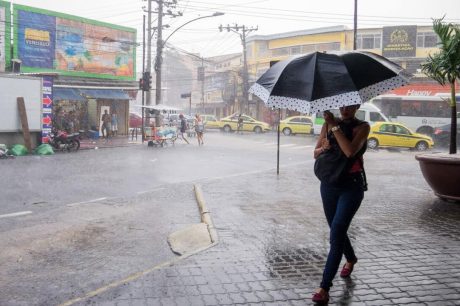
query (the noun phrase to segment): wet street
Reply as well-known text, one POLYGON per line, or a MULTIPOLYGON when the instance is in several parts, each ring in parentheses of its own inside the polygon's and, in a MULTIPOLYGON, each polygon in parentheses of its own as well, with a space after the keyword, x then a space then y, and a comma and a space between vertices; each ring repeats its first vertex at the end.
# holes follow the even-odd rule
MULTIPOLYGON (((28 156, 0 162, 2 192, 0 217, 0 305, 266 305, 310 305, 311 294, 319 283, 328 248, 328 231, 319 196, 319 183, 312 171, 314 138, 309 136, 281 137, 281 174, 276 176, 276 136, 272 133, 261 135, 247 134, 239 135, 210 132, 205 135, 205 146, 199 147, 193 137, 190 146, 178 140, 174 147, 153 148, 142 145, 85 151, 44 157, 28 156), (193 189, 195 185, 200 185, 218 237, 216 244, 187 256, 179 256, 172 253, 166 240, 169 234, 201 220, 193 189)), ((331 293, 331 305, 460 305, 460 205, 438 200, 424 181, 412 150, 381 150, 367 153, 365 165, 368 174, 369 190, 349 232, 359 260, 350 280, 336 278, 331 293)))

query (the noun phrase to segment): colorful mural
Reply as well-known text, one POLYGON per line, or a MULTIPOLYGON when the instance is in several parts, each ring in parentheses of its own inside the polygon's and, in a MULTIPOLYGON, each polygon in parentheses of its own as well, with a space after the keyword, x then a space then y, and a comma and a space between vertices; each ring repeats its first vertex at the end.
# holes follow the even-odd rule
POLYGON ((53 71, 66 75, 97 77, 133 80, 135 78, 136 30, 77 17, 20 5, 14 5, 15 27, 15 41, 14 50, 15 56, 22 61, 22 70, 34 72, 53 71))
POLYGON ((11 16, 10 11, 10 3, 2 1, 0 1, 0 72, 4 72, 5 68, 10 66, 10 24, 11 26, 10 19, 11 16))

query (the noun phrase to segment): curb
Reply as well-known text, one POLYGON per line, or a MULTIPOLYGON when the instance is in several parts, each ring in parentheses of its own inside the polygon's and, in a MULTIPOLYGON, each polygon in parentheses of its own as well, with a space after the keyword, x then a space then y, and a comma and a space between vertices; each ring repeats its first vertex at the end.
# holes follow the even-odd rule
POLYGON ((71 299, 59 304, 59 306, 69 306, 79 302, 83 302, 88 299, 96 296, 116 287, 122 286, 154 271, 167 267, 172 266, 177 263, 192 256, 214 247, 218 242, 217 232, 214 226, 209 212, 206 206, 200 185, 195 184, 194 187, 196 197, 200 211, 201 219, 207 226, 211 241, 210 245, 198 249, 191 253, 185 254, 173 259, 157 265, 146 270, 134 273, 122 279, 113 282, 89 292, 88 292, 82 296, 71 299))
POLYGON ((207 225, 209 234, 211 239, 212 245, 216 245, 218 242, 218 237, 216 228, 215 228, 209 211, 206 205, 201 188, 202 187, 198 184, 194 184, 194 187, 196 199, 199 207, 201 219, 201 222, 205 223, 207 225))

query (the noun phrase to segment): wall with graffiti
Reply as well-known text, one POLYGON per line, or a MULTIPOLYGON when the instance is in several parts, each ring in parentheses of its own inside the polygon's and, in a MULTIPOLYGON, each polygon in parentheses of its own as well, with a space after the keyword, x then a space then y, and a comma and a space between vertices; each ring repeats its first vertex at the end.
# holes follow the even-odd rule
POLYGON ((64 75, 131 80, 135 80, 136 36, 136 29, 123 27, 69 15, 21 5, 13 5, 14 25, 14 56, 22 61, 21 70, 25 72, 58 72, 64 75))

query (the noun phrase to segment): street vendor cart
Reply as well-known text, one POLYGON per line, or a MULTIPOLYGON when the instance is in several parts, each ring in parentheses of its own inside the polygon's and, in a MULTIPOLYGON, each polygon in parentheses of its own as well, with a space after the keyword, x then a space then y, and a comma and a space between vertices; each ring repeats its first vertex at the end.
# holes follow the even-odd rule
POLYGON ((143 141, 147 141, 148 146, 160 146, 162 147, 170 144, 174 145, 177 138, 177 128, 173 126, 164 126, 162 121, 164 116, 173 113, 180 111, 180 109, 178 108, 161 104, 156 105, 136 105, 143 109, 147 109, 149 114, 153 116, 148 116, 143 118, 143 141), (156 119, 152 123, 150 119, 156 119))

